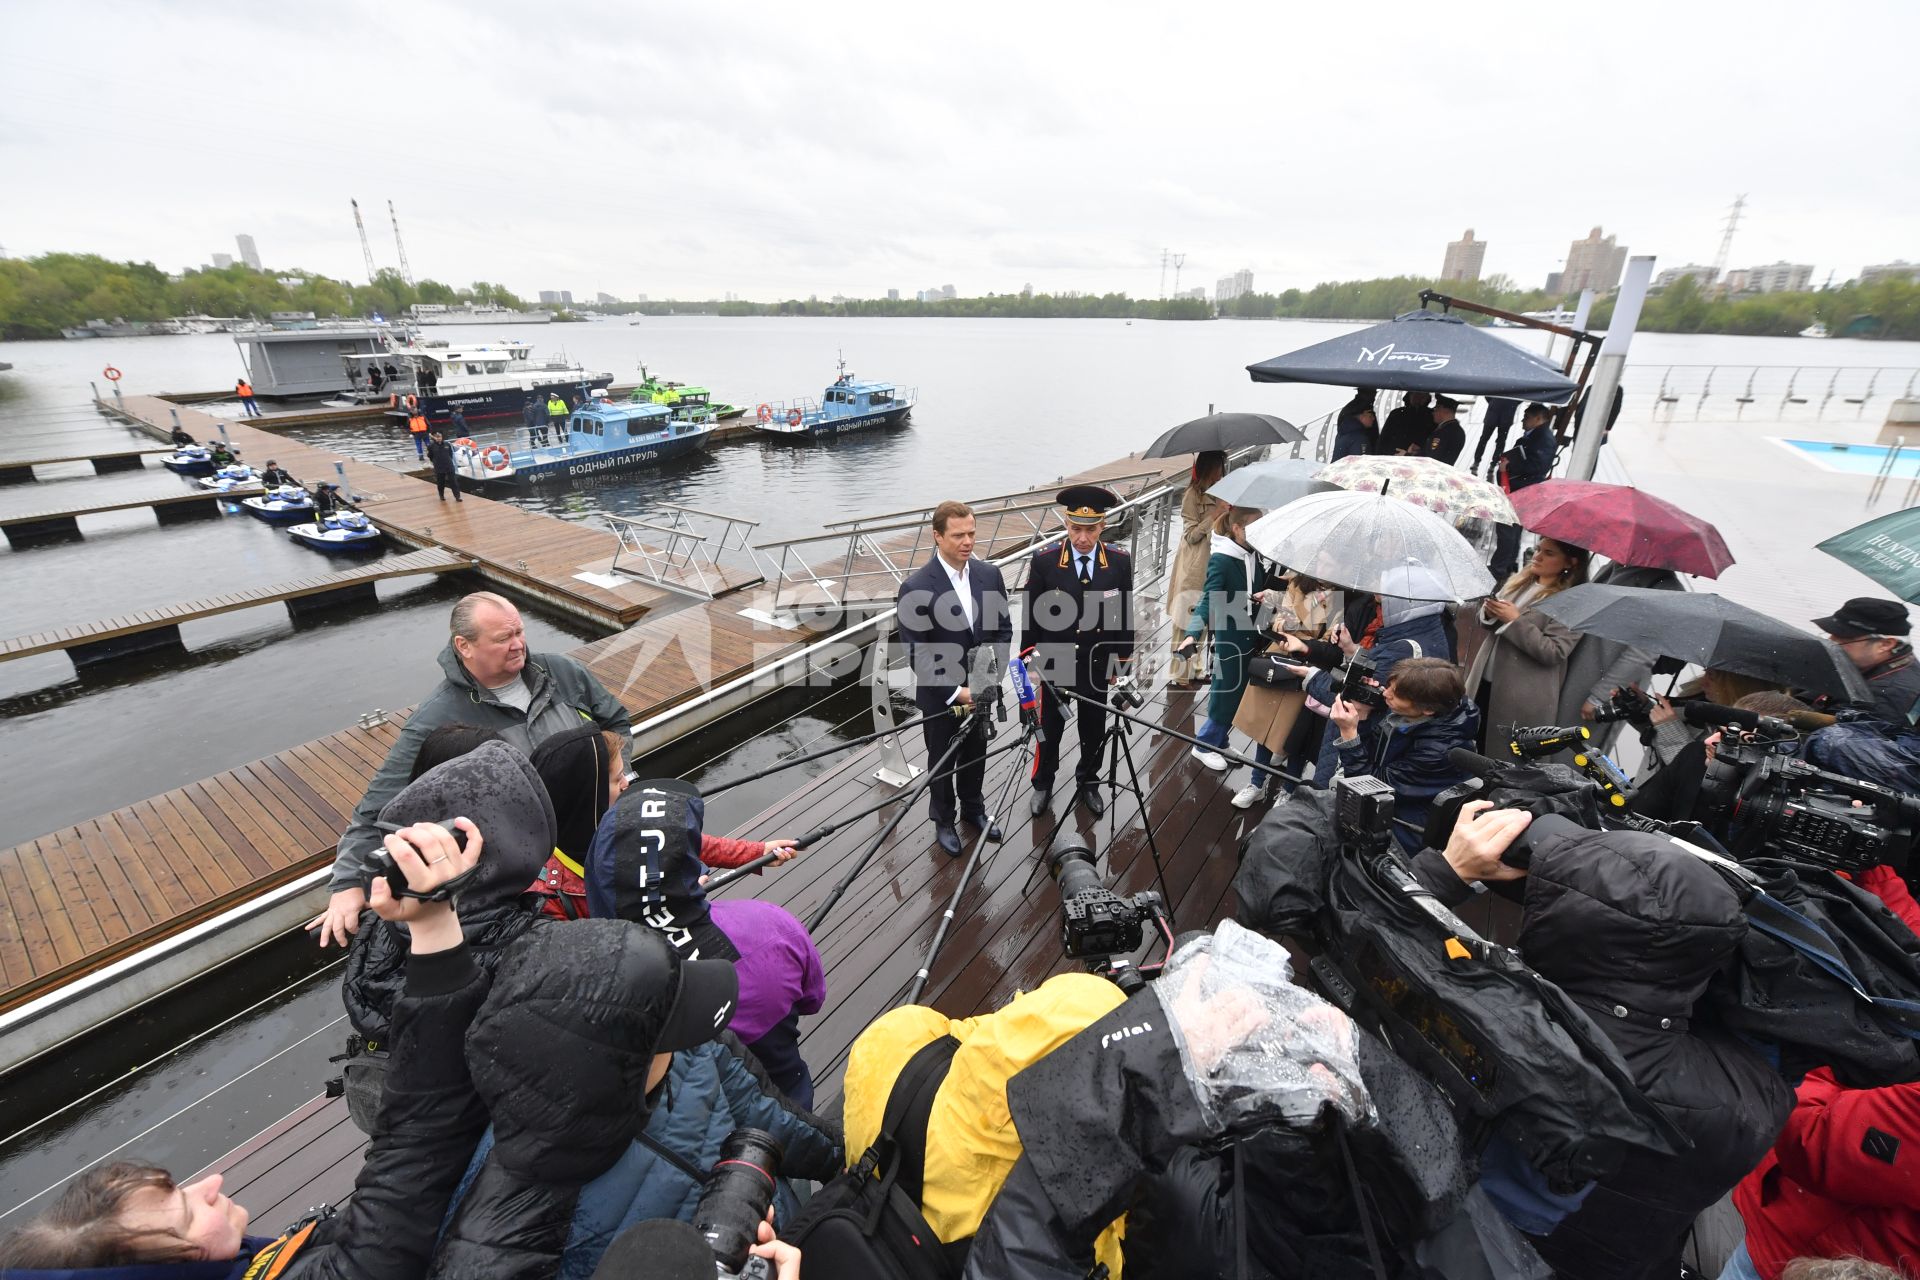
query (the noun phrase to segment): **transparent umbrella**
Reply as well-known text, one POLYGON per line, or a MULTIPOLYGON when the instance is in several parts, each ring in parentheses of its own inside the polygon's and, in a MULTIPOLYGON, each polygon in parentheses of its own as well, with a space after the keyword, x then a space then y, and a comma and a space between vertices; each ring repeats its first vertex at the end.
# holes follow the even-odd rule
POLYGON ((1234 505, 1271 511, 1312 493, 1334 491, 1338 486, 1314 479, 1323 464, 1315 460, 1288 458, 1250 464, 1229 472, 1207 490, 1208 495, 1234 505))
POLYGON ((1262 517, 1247 528, 1247 541, 1255 550, 1291 569, 1336 586, 1413 599, 1462 602, 1482 598, 1493 590, 1494 582, 1476 549, 1443 518, 1430 511, 1378 494, 1343 491, 1308 495, 1262 517))

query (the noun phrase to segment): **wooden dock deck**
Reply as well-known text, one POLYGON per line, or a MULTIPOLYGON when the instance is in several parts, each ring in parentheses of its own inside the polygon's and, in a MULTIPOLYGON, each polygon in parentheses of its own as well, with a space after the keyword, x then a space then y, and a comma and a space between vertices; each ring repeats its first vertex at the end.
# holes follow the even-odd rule
POLYGON ((179 626, 190 621, 274 603, 284 603, 296 614, 351 599, 367 598, 377 582, 398 577, 471 569, 472 562, 439 547, 385 558, 343 570, 77 625, 0 641, 0 662, 52 651, 67 651, 77 667, 180 643, 179 626))
POLYGON ((231 422, 152 396, 126 396, 122 401, 100 401, 98 406, 159 437, 166 436, 175 418, 196 439, 214 439, 222 428, 247 461, 258 465, 271 458, 309 485, 337 479, 381 530, 411 548, 440 547, 475 561, 481 575, 567 612, 605 626, 625 626, 662 607, 680 607, 685 596, 633 578, 613 584, 582 580, 577 575, 601 573, 612 561, 619 542, 614 533, 468 494, 461 503, 439 499, 431 482, 257 429, 245 421, 231 422))
POLYGON ((152 508, 160 524, 214 516, 221 503, 238 501, 264 492, 259 486, 233 488, 224 492, 198 488, 181 492, 92 504, 85 503, 0 517, 0 530, 11 545, 53 537, 71 537, 80 534, 79 519, 86 516, 146 508, 152 508))
POLYGON ((172 446, 115 450, 111 449, 35 456, 18 456, 0 459, 0 484, 25 483, 38 479, 33 469, 37 466, 85 461, 91 463, 96 474, 143 470, 145 457, 173 452, 172 446))

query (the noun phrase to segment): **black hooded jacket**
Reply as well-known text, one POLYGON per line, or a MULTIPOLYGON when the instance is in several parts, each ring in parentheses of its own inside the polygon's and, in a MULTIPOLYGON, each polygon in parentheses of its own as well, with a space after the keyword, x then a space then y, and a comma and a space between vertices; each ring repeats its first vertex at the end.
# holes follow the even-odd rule
POLYGON ((684 958, 740 959, 734 944, 713 922, 700 879, 705 870, 699 858, 704 817, 704 801, 690 785, 673 779, 636 782, 621 798, 596 831, 584 867, 591 916, 635 920, 660 931, 684 958))
MULTIPOLYGON (((1519 948, 1529 964, 1585 1009, 1619 1052, 1642 1092, 1692 1142, 1692 1149, 1670 1157, 1633 1149, 1617 1171, 1599 1181, 1580 1208, 1537 1244, 1542 1256, 1569 1280, 1663 1280, 1677 1274, 1679 1254, 1694 1217, 1732 1188, 1770 1147, 1793 1105, 1793 1093, 1755 1050, 1725 1032, 1694 1020, 1710 980, 1730 962, 1748 927, 1739 898, 1715 870, 1663 837, 1632 832, 1598 832, 1544 823, 1533 835, 1519 948)), ((1443 899, 1466 891, 1438 854, 1428 853, 1415 870, 1443 899)))

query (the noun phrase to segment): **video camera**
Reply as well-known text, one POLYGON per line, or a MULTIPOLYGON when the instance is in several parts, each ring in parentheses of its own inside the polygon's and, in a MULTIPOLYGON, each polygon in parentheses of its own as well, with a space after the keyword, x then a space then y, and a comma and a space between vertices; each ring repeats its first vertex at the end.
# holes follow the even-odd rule
POLYGON ((773 1274, 767 1259, 749 1254, 773 1200, 784 1148, 772 1134, 751 1127, 734 1130, 723 1142, 717 1161, 710 1172, 691 1221, 713 1251, 716 1277, 727 1280, 737 1277, 770 1280, 773 1274))
POLYGON ((1130 994, 1142 984, 1144 972, 1114 958, 1140 949, 1145 939, 1144 926, 1153 923, 1171 948, 1172 926, 1160 893, 1147 890, 1125 897, 1115 894, 1100 878, 1091 849, 1083 844, 1069 843, 1047 854, 1047 869, 1060 888, 1063 950, 1067 958, 1087 960, 1089 969, 1108 977, 1130 994))
POLYGON ((1599 789, 1605 806, 1623 810, 1632 791, 1631 782, 1623 770, 1602 752, 1589 748, 1593 733, 1585 726, 1529 726, 1515 729, 1508 748, 1514 756, 1524 760, 1542 759, 1566 750, 1573 752, 1573 764, 1599 789))
POLYGON ((1697 812, 1704 822, 1725 824, 1737 856, 1776 856, 1851 873, 1883 863, 1906 875, 1920 817, 1920 797, 1817 768, 1799 758, 1778 754, 1769 743, 1727 739, 1704 771, 1697 812))
POLYGON ((1134 675, 1129 669, 1114 677, 1110 686, 1109 697, 1109 704, 1112 709, 1123 713, 1138 710, 1144 706, 1145 700, 1135 683, 1134 675))

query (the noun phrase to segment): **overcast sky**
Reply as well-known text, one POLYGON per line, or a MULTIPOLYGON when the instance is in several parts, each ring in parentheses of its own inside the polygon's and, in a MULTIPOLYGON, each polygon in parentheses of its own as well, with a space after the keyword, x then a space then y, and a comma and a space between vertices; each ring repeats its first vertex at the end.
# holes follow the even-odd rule
POLYGON ((1489 245, 1484 268, 1537 287, 1595 223, 1662 265, 1712 261, 1734 195, 1750 197, 1730 266, 1790 260, 1847 278, 1864 263, 1920 258, 1920 3, 1882 3, 1282 3, 778 3, 99 3, 9 0, 0 52, 0 244, 15 257, 68 249, 189 267, 252 232, 268 265, 365 278, 348 198, 361 200, 377 266, 396 265, 386 201, 396 202, 414 275, 630 297, 873 295, 952 282, 963 296, 1020 289, 1159 292, 1161 249, 1185 252, 1184 287, 1250 266, 1260 290, 1395 273, 1438 273, 1445 245, 1470 224, 1489 245))

